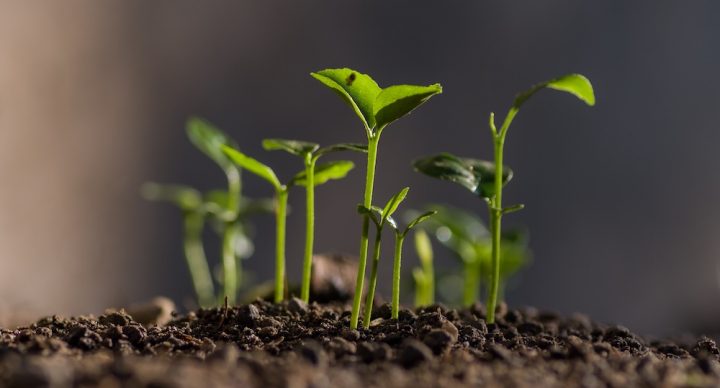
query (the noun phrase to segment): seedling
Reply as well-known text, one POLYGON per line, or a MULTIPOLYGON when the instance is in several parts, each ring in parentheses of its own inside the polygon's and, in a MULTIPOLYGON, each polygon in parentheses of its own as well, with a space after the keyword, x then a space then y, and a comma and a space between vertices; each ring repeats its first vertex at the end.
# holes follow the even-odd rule
POLYGON ((487 303, 487 323, 494 323, 500 278, 501 221, 503 215, 522 209, 523 205, 515 205, 504 208, 502 204, 502 188, 512 177, 510 170, 503 165, 503 149, 508 129, 523 103, 540 90, 546 88, 554 89, 572 94, 591 106, 595 104, 595 97, 591 83, 587 78, 579 74, 571 74, 535 85, 528 90, 517 95, 499 130, 495 125, 494 113, 490 113, 489 124, 493 139, 494 163, 465 158, 460 158, 446 153, 415 161, 415 168, 419 171, 435 178, 453 181, 465 187, 485 200, 488 206, 492 241, 491 255, 492 259, 492 267, 491 282, 487 303))
POLYGON ((362 205, 358 205, 358 212, 365 217, 372 221, 376 228, 376 235, 375 239, 370 281, 366 298, 364 319, 363 324, 365 328, 369 328, 371 319, 372 309, 377 282, 377 272, 380 256, 382 233, 384 226, 389 223, 395 228, 397 227, 395 220, 391 217, 401 203, 405 198, 410 188, 406 187, 392 197, 382 209, 374 206, 368 207, 362 205))
MULTIPOLYGON (((469 306, 479 299, 480 279, 490 285, 492 269, 491 256, 492 239, 481 218, 471 213, 441 205, 434 205, 429 208, 438 212, 426 228, 444 245, 457 255, 463 265, 462 305, 469 306)), ((525 234, 517 231, 503 233, 502 242, 500 276, 500 284, 503 285, 507 279, 529 263, 530 259, 530 254, 527 248, 527 239, 525 234)))
MULTIPOLYGON (((402 249, 403 243, 408 233, 415 227, 437 213, 436 211, 430 211, 420 215, 414 219, 403 229, 399 228, 395 222, 388 222, 393 228, 395 232, 395 241, 393 273, 393 280, 391 314, 391 318, 398 319, 399 309, 400 285, 400 277, 402 249)), ((430 267, 433 265, 430 262, 430 267)))
POLYGON ((320 148, 318 144, 295 140, 277 139, 265 139, 262 146, 267 150, 282 150, 302 158, 305 166, 304 175, 302 179, 305 183, 306 193, 306 235, 300 298, 306 302, 309 301, 314 239, 314 190, 315 186, 323 183, 329 179, 340 179, 349 171, 345 170, 349 165, 345 162, 331 162, 321 166, 316 177, 316 164, 319 158, 327 153, 347 150, 367 153, 367 147, 363 145, 346 143, 320 148))
MULTIPOLYGON (((234 163, 248 171, 268 181, 274 187, 276 202, 276 266, 274 299, 276 303, 282 301, 284 297, 285 271, 285 245, 286 223, 287 204, 289 188, 294 185, 308 185, 309 183, 304 171, 296 175, 286 184, 281 183, 272 169, 266 165, 228 146, 224 146, 223 151, 230 159, 234 163)), ((315 185, 319 185, 331 179, 339 179, 345 176, 354 166, 351 161, 338 161, 315 167, 314 171, 315 185)))
POLYGON ((433 258, 433 250, 431 241, 426 232, 422 229, 418 229, 415 233, 414 242, 415 249, 420 261, 420 267, 413 268, 412 272, 415 283, 415 307, 431 305, 435 303, 435 280, 433 258))
MULTIPOLYGON (((396 85, 385 88, 381 88, 370 76, 347 68, 323 70, 310 74, 315 78, 334 91, 352 108, 363 124, 368 142, 368 148, 365 188, 363 206, 369 210, 372 205, 372 201, 375 171, 379 140, 383 131, 389 124, 406 115, 433 96, 442 92, 442 87, 438 84, 426 86, 406 85, 396 85)), ((352 329, 356 329, 358 323, 368 251, 369 216, 363 218, 357 279, 350 324, 352 329)))
POLYGON ((187 186, 163 185, 155 183, 145 183, 141 190, 144 197, 149 200, 170 202, 179 207, 183 215, 184 235, 183 242, 184 253, 198 302, 201 307, 208 307, 214 304, 214 287, 202 241, 202 233, 204 226, 205 211, 201 194, 196 190, 187 186))

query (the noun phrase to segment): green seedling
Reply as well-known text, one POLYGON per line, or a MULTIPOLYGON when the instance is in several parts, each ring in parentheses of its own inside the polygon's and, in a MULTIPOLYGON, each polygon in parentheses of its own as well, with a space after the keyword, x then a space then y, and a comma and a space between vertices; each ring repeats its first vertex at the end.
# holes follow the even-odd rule
POLYGON ((400 204, 405 198, 410 188, 406 187, 392 197, 390 199, 382 209, 374 206, 367 207, 362 204, 358 205, 358 213, 371 220, 376 227, 376 235, 374 243, 373 259, 371 269, 370 282, 366 298, 364 319, 363 320, 363 326, 369 329, 372 313, 372 309, 377 282, 377 273, 380 256, 382 235, 382 230, 386 224, 392 224, 394 228, 397 228, 396 222, 391 216, 397 209, 400 204))
POLYGON ((492 245, 491 252, 492 260, 491 283, 487 303, 487 322, 494 324, 499 285, 501 237, 500 236, 502 215, 522 209, 523 205, 515 205, 503 208, 502 199, 502 189, 512 177, 512 173, 503 164, 503 150, 508 129, 523 103, 541 89, 547 88, 565 92, 572 94, 591 106, 595 104, 595 97, 591 83, 587 78, 579 74, 571 74, 535 85, 528 90, 517 95, 500 128, 496 127, 494 113, 490 113, 489 124, 493 139, 494 163, 465 158, 459 158, 446 153, 415 161, 415 168, 419 171, 435 178, 452 181, 465 187, 485 200, 489 208, 492 245))
MULTIPOLYGON (((396 85, 385 88, 381 88, 370 76, 347 68, 327 69, 310 74, 323 84, 334 91, 352 108, 363 124, 368 143, 368 149, 365 187, 363 204, 365 208, 371 209, 378 146, 381 134, 388 125, 409 113, 433 96, 442 92, 442 87, 438 84, 426 86, 408 85, 396 85)), ((350 324, 352 329, 356 329, 358 324, 368 250, 369 219, 366 215, 363 219, 357 279, 350 324)))
POLYGON ((241 179, 240 170, 222 153, 222 147, 235 145, 228 136, 208 122, 202 119, 194 117, 188 120, 186 130, 189 139, 198 149, 215 162, 225 173, 227 181, 228 200, 223 207, 214 209, 214 215, 223 221, 225 225, 223 232, 222 257, 223 281, 223 296, 228 298, 228 303, 234 304, 236 300, 236 295, 239 285, 237 276, 239 264, 235 256, 234 247, 230 244, 236 233, 233 226, 237 217, 241 192, 241 179))
POLYGON ((316 177, 316 164, 319 158, 328 153, 347 150, 367 153, 367 147, 363 145, 346 143, 320 148, 319 144, 295 140, 279 139, 265 139, 262 146, 267 150, 282 150, 303 159, 305 168, 302 179, 305 183, 306 193, 306 235, 301 286, 301 299, 307 302, 309 301, 314 239, 314 187, 330 179, 340 179, 349 171, 344 169, 349 165, 345 162, 331 162, 324 165, 317 171, 320 175, 316 177))
POLYGON ((151 182, 143 185, 141 190, 143 197, 149 200, 158 201, 166 201, 174 204, 179 207, 183 215, 184 235, 183 242, 184 254, 199 305, 203 307, 213 306, 214 300, 214 294, 213 283, 202 241, 202 233, 204 226, 205 211, 201 194, 196 190, 187 186, 163 185, 151 182))
POLYGON ((420 267, 414 268, 412 272, 415 283, 415 306, 418 307, 431 305, 435 303, 435 280, 433 258, 433 251, 432 244, 428 235, 423 229, 418 229, 414 235, 414 246, 420 262, 420 267))
MULTIPOLYGON (((285 245, 287 204, 289 188, 294 185, 304 186, 309 184, 305 171, 298 173, 288 184, 282 184, 272 169, 266 165, 250 157, 231 147, 225 146, 222 150, 230 159, 234 163, 246 170, 268 181, 273 187, 275 191, 276 205, 276 261, 275 288, 274 299, 276 303, 282 301, 284 297, 285 272, 285 245)), ((316 166, 314 170, 315 186, 333 179, 339 179, 345 176, 355 165, 349 161, 336 161, 324 165, 316 166)))
MULTIPOLYGON (((491 237, 481 218, 473 214, 447 206, 434 205, 429 208, 438 211, 426 228, 444 245, 459 257, 463 265, 462 305, 469 306, 479 299, 480 281, 491 283, 492 264, 491 257, 492 242, 491 237)), ((530 260, 530 254, 527 248, 527 239, 525 234, 517 231, 503 233, 500 269, 500 284, 504 284, 507 279, 528 264, 530 260)))
POLYGON ((430 211, 420 215, 414 219, 403 229, 398 227, 398 225, 394 222, 388 222, 393 228, 395 232, 394 262, 393 269, 392 303, 391 306, 391 318, 398 319, 399 309, 401 266, 402 249, 404 240, 409 232, 418 225, 437 213, 436 211, 430 211))

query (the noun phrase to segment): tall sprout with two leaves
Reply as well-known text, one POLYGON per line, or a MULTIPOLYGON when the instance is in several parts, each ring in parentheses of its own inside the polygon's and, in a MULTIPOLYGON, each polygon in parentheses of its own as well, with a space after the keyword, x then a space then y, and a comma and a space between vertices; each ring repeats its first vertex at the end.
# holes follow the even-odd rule
MULTIPOLYGON (((352 108, 363 124, 368 143, 366 179, 363 204, 364 208, 371 208, 377 155, 380 137, 386 127, 393 122, 409 113, 433 96, 442 92, 441 86, 437 84, 427 86, 407 85, 396 85, 385 88, 381 88, 370 76, 347 68, 321 70, 310 74, 323 84, 334 91, 352 108)), ((360 310, 368 249, 369 219, 366 215, 363 219, 357 279, 350 324, 353 329, 357 328, 360 310)))
MULTIPOLYGON (((222 150, 230 159, 234 163, 246 170, 268 181, 274 187, 276 202, 276 235, 275 286, 274 299, 276 303, 283 300, 286 273, 285 254, 286 226, 287 205, 289 188, 295 185, 309 185, 305 170, 301 171, 286 184, 281 183, 272 169, 268 166, 246 155, 234 148, 225 145, 222 150)), ((331 179, 341 179, 355 166, 349 161, 336 161, 324 166, 322 170, 317 167, 314 170, 314 185, 318 185, 326 182, 331 179)))
POLYGON ((314 240, 314 224, 315 220, 314 213, 314 187, 331 179, 338 179, 344 176, 352 165, 345 161, 335 161, 317 165, 318 158, 331 152, 346 151, 367 152, 367 147, 363 145, 346 143, 320 148, 319 144, 295 140, 279 139, 265 139, 262 146, 267 150, 282 150, 302 158, 305 168, 294 180, 306 187, 306 234, 301 285, 301 299, 307 302, 309 301, 314 240))
POLYGON ((501 236, 500 237, 502 215, 522 209, 522 205, 503 207, 502 200, 502 189, 512 177, 511 171, 503 166, 503 150, 508 130, 512 122, 522 105, 539 90, 547 88, 565 92, 572 94, 591 106, 596 102, 592 86, 587 78, 579 74, 571 74, 535 85, 528 90, 517 95, 500 128, 496 127, 494 113, 490 113, 489 124, 493 140, 494 162, 488 162, 465 158, 461 158, 445 153, 422 159, 415 162, 415 168, 419 171, 435 178, 453 181, 465 187, 486 201, 489 211, 492 246, 491 252, 492 264, 491 283, 487 303, 487 323, 494 323, 498 295, 499 283, 501 236))

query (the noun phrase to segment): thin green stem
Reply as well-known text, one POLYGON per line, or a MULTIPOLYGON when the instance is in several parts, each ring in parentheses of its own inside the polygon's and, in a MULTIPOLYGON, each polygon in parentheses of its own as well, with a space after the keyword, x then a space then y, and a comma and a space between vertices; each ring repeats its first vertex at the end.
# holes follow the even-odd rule
POLYGON ((464 273, 465 277, 464 281, 463 298, 463 306, 468 307, 472 306, 478 299, 479 284, 480 276, 480 260, 475 257, 472 261, 464 260, 464 273))
MULTIPOLYGON (((363 290, 367 259, 369 227, 369 219, 366 215, 363 220, 357 276, 350 323, 351 329, 357 329, 363 290)), ((368 150, 366 176, 366 181, 363 205, 367 208, 371 207, 372 201, 376 161, 379 138, 379 133, 373 137, 370 137, 368 143, 368 150)))
POLYGON ((374 245, 373 259, 371 271, 370 282, 365 304, 365 312, 363 322, 364 328, 369 328, 370 324, 375 293, 377 282, 377 273, 380 256, 381 238, 381 229, 378 228, 374 245))
POLYGON ((426 278, 426 289, 425 293, 426 297, 426 304, 431 305, 435 303, 435 282, 434 267, 431 255, 429 260, 422 264, 424 273, 426 278))
POLYGON ((239 169, 233 167, 225 170, 228 183, 228 202, 225 216, 225 221, 232 221, 238 216, 241 194, 241 177, 239 169))
POLYGON ((305 159, 306 173, 306 235, 302 277, 301 290, 301 299, 309 303, 312 264, 313 249, 314 241, 314 172, 316 159, 308 152, 305 159))
POLYGON ((276 194, 277 205, 276 214, 276 257, 275 290, 274 299, 275 303, 281 302, 284 298, 285 272, 285 244, 286 222, 286 214, 288 195, 287 188, 283 187, 276 194))
POLYGON ((214 289, 211 275, 202 242, 202 232, 204 224, 204 217, 202 213, 198 212, 188 212, 184 214, 184 252, 186 260, 199 305, 202 307, 208 307, 212 305, 214 301, 214 289))
POLYGON ((223 230, 222 251, 223 283, 223 294, 220 299, 227 298, 228 304, 234 304, 236 300, 236 295, 238 287, 237 278, 238 273, 237 266, 237 260, 235 252, 235 247, 236 229, 230 223, 226 223, 223 230))
POLYGON ((400 284, 401 259, 403 242, 405 237, 399 234, 396 234, 394 258, 393 271, 392 301, 391 318, 394 319, 398 319, 399 313, 400 284))

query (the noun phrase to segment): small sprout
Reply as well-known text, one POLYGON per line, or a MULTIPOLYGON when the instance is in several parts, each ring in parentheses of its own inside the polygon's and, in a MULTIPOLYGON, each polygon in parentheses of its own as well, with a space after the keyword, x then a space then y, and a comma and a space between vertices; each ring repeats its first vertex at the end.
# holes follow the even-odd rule
MULTIPOLYGON (((380 136, 387 125, 408 114, 428 100, 432 96, 442 93, 442 87, 438 84, 426 86, 406 85, 395 85, 383 89, 368 75, 346 68, 321 70, 310 74, 316 79, 339 95, 353 110, 363 123, 368 141, 367 154, 366 180, 364 193, 363 206, 369 209, 372 205, 372 201, 377 153, 380 136)), ((363 291, 368 249, 369 222, 368 218, 364 216, 361 238, 358 270, 350 324, 353 329, 357 328, 363 291)))
POLYGON ((140 190, 145 199, 155 201, 165 201, 173 203, 181 209, 183 215, 184 235, 183 242, 184 254, 198 302, 201 307, 211 307, 214 302, 214 290, 212 278, 202 242, 202 233, 204 225, 204 213, 202 195, 196 190, 187 186, 162 185, 155 183, 145 183, 140 190))
POLYGON ((435 281, 433 259, 433 250, 431 241, 426 232, 422 229, 418 229, 415 233, 414 242, 415 249, 420 261, 420 267, 413 268, 413 277, 415 281, 415 306, 418 307, 431 305, 435 303, 435 281))
POLYGON ((381 247, 382 231, 385 225, 389 224, 395 229, 397 229, 397 225, 392 215, 397 209, 400 204, 405 198, 410 188, 406 187, 392 197, 382 209, 374 206, 368 208, 362 204, 358 205, 358 212, 371 221, 376 227, 376 235, 374 245, 373 258, 369 285, 365 305, 365 310, 363 324, 365 328, 369 328, 371 319, 372 309, 377 282, 377 274, 381 247))
MULTIPOLYGON (((223 151, 230 159, 234 163, 246 170, 268 181, 275 188, 276 206, 276 260, 275 289, 274 299, 276 303, 283 300, 286 280, 285 269, 285 247, 287 204, 289 188, 294 185, 301 185, 313 187, 329 180, 344 177, 353 166, 352 162, 343 161, 330 163, 321 170, 313 168, 311 174, 307 175, 307 171, 300 172, 287 184, 282 184, 272 169, 266 165, 230 147, 224 147, 223 151), (318 182, 310 182, 314 174, 318 174, 318 182)), ((310 143, 291 141, 270 140, 263 144, 269 149, 282 149, 292 153, 309 152, 304 150, 317 150, 317 146, 310 143)))
POLYGON ((301 287, 301 299, 307 302, 309 301, 314 239, 314 187, 333 179, 343 179, 355 165, 349 161, 335 161, 315 166, 318 159, 327 153, 348 150, 362 152, 367 152, 367 147, 356 144, 337 144, 320 149, 319 144, 301 141, 281 139, 265 139, 262 146, 267 150, 282 150, 300 157, 304 160, 305 169, 292 178, 290 185, 304 186, 306 190, 306 236, 301 287))
POLYGON ((504 145, 508 129, 521 106, 531 97, 541 89, 547 88, 570 93, 592 107, 595 103, 594 91, 590 82, 586 77, 579 74, 570 74, 535 85, 528 90, 517 95, 499 130, 496 126, 493 112, 489 118, 489 124, 493 139, 494 153, 494 163, 480 161, 455 157, 449 154, 442 154, 414 162, 416 170, 435 178, 453 181, 462 185, 484 199, 487 203, 490 215, 492 268, 491 273, 491 283, 487 303, 487 322, 494 324, 500 278, 501 234, 501 223, 503 215, 521 209, 523 205, 516 205, 506 208, 502 207, 502 188, 510 180, 511 174, 503 165, 503 157, 504 145))
MULTIPOLYGON (((418 225, 436 214, 436 211, 429 211, 420 215, 411 221, 404 229, 400 229, 397 224, 391 222, 391 225, 395 231, 395 246, 394 255, 393 278, 391 318, 398 319, 399 309, 400 283, 400 277, 402 250, 403 243, 408 233, 418 225)), ((431 275, 425 277, 425 282, 430 282, 431 275)), ((429 261, 433 261, 431 257, 429 261)))

